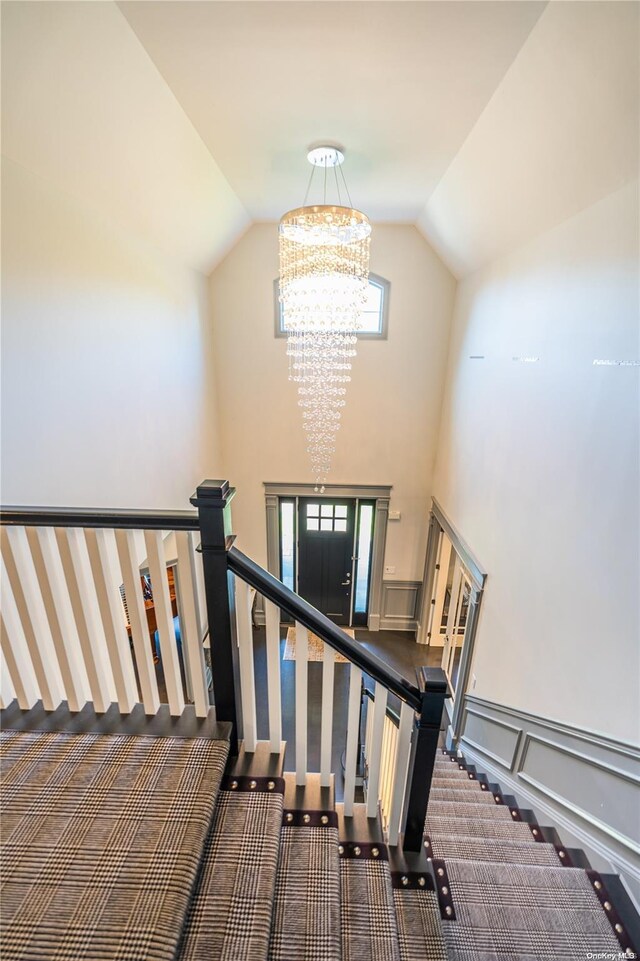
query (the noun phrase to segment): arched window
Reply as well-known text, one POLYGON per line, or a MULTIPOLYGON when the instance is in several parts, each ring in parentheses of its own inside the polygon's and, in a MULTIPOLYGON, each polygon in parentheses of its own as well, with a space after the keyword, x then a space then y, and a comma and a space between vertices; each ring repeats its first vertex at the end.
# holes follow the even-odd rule
MULTIPOLYGON (((362 339, 383 339, 387 338, 390 281, 370 272, 367 300, 362 316, 363 325, 357 336, 362 339)), ((277 278, 274 282, 275 306, 275 326, 276 336, 283 337, 287 335, 283 325, 283 319, 281 305, 279 301, 279 283, 277 278)))

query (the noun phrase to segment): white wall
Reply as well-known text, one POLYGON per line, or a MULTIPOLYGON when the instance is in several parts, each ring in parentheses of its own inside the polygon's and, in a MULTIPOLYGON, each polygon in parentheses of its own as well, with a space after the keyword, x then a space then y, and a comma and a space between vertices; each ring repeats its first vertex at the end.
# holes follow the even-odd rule
POLYGON ((195 485, 206 475, 214 476, 220 471, 207 284, 203 275, 177 264, 90 208, 5 158, 2 175, 2 500, 5 504, 185 508, 195 485))
MULTIPOLYGON (((421 580, 431 484, 455 281, 414 227, 379 225, 374 227, 371 251, 371 270, 391 280, 389 334, 387 341, 361 341, 358 345, 329 483, 393 484, 391 508, 402 512, 402 521, 389 523, 386 562, 396 566, 395 579, 421 580)), ((226 474, 238 490, 233 512, 240 543, 258 562, 266 563, 266 538, 263 481, 312 482, 300 409, 297 405, 296 385, 289 381, 285 339, 275 339, 273 281, 278 273, 277 225, 261 224, 253 226, 210 277, 223 458, 226 474)))
POLYGON ((639 360, 638 241, 638 184, 631 184, 462 282, 458 288, 434 494, 488 573, 473 670, 477 677, 475 695, 630 740, 639 740, 640 629, 639 610, 638 367, 593 366, 593 359, 639 360), (512 357, 539 357, 538 363, 515 363, 512 357), (470 360, 469 355, 485 355, 484 361, 470 360))

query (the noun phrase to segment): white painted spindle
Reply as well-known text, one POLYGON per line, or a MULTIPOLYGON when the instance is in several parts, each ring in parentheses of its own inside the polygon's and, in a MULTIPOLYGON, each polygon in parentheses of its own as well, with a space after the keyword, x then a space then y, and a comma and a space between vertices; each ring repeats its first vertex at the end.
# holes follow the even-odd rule
POLYGON ((411 742, 414 720, 414 711, 410 706, 403 702, 401 706, 400 719, 395 757, 395 768, 393 776, 393 789, 388 827, 388 844, 394 846, 398 844, 406 789, 411 748, 411 742))
POLYGON ((329 786, 331 777, 331 763, 334 691, 335 653, 332 647, 324 642, 322 681, 321 739, 320 764, 321 786, 329 786))
POLYGON ((21 709, 26 710, 34 706, 40 697, 38 682, 32 661, 28 645, 3 558, 0 558, 0 580, 2 595, 2 603, 0 607, 0 642, 7 665, 7 669, 21 709))
POLYGON ((107 651, 106 642, 99 605, 86 542, 85 531, 80 528, 67 528, 65 532, 77 588, 78 601, 83 624, 77 622, 80 644, 82 649, 85 668, 87 672, 94 710, 98 713, 105 713, 116 698, 115 686, 107 651))
POLYGON ((236 575, 235 579, 236 597, 236 613, 238 640, 243 735, 245 751, 252 753, 256 751, 257 735, 257 727, 253 647, 253 631, 251 621, 251 593, 246 582, 236 575))
POLYGON ((347 736, 344 779, 344 814, 349 817, 353 816, 357 757, 357 750, 359 737, 360 717, 361 687, 362 671, 351 663, 350 670, 347 728, 347 736))
POLYGON ((371 751, 368 761, 368 775, 366 811, 368 818, 376 817, 378 808, 382 749, 383 743, 383 735, 387 698, 386 688, 376 681, 374 694, 371 746, 371 751))
POLYGON ((109 529, 99 529, 94 531, 106 601, 105 617, 103 623, 108 652, 115 684, 118 703, 121 713, 130 713, 138 701, 138 693, 129 641, 124 620, 124 615, 119 588, 122 578, 117 559, 114 531, 109 529))
POLYGON ((171 716, 181 715, 185 705, 175 631, 168 583, 166 562, 164 556, 164 548, 161 531, 148 530, 144 532, 156 617, 159 636, 162 665, 171 716))
POLYGON ((54 528, 48 527, 36 530, 60 632, 54 640, 63 682, 70 711, 80 711, 87 702, 90 692, 81 646, 68 588, 54 528))
POLYGON ((295 700, 295 731, 296 753, 296 784, 301 786, 306 784, 307 755, 308 679, 308 633, 306 628, 296 621, 295 700))
POLYGON ((160 701, 150 636, 142 591, 135 532, 131 530, 117 530, 116 540, 132 637, 143 704, 147 716, 156 714, 160 705, 160 701))
POLYGON ((7 536, 11 552, 23 595, 26 609, 25 614, 29 619, 32 630, 25 629, 24 633, 27 641, 44 708, 48 710, 55 710, 65 698, 65 692, 52 635, 43 600, 25 528, 21 527, 8 527, 7 536))
POLYGON ((265 598, 264 602, 266 627, 266 651, 269 721, 269 736, 271 753, 279 753, 281 749, 282 735, 281 681, 280 668, 280 609, 265 598))
POLYGON ((16 695, 6 662, 0 646, 0 709, 5 710, 14 699, 16 695))
POLYGON ((189 532, 176 532, 176 538, 178 562, 178 584, 181 608, 180 613, 181 632, 183 651, 186 655, 189 676, 196 715, 200 717, 206 717, 209 711, 209 698, 206 680, 206 672, 197 606, 196 585, 192 564, 193 552, 189 532))

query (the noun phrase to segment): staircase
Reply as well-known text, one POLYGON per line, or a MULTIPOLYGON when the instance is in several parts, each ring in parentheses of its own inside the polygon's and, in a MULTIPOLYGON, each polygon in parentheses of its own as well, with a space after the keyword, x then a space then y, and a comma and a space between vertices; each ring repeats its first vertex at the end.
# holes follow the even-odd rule
POLYGON ((2 948, 7 961, 79 960, 112 961, 515 961, 636 957, 637 921, 618 878, 594 873, 581 852, 571 851, 481 773, 438 747, 447 682, 442 671, 422 667, 414 680, 398 673, 234 546, 229 507, 234 492, 227 481, 204 481, 191 500, 198 513, 12 508, 3 511, 0 691, 8 781, 3 827, 7 894, 0 905, 7 932, 2 948), (296 623, 295 685, 289 708, 295 718, 295 773, 284 772, 280 615, 283 611, 296 623), (308 771, 308 630, 323 640, 319 774, 308 771), (256 692, 252 607, 255 591, 262 595, 265 615, 266 700, 256 692), (140 579, 141 569, 150 570, 161 657, 154 661, 140 579), (356 789, 361 749, 363 676, 371 680, 365 737, 366 795, 362 804, 356 789), (174 554, 181 641, 178 645, 166 571, 168 550, 174 554), (346 728, 334 729, 335 670, 341 670, 347 709, 346 728), (343 763, 344 799, 336 805, 332 783, 343 763), (258 702, 268 721, 268 741, 258 741, 258 702), (55 759, 70 748, 74 763, 56 767, 55 759), (338 653, 348 662, 335 668, 338 653))
POLYGON ((185 930, 180 960, 241 959, 253 961, 507 961, 636 957, 632 942, 600 875, 574 862, 553 831, 542 828, 461 759, 441 752, 437 759, 425 830, 425 858, 405 856, 383 843, 378 819, 366 819, 365 806, 356 804, 353 816, 345 819, 341 805, 334 805, 332 789, 322 788, 311 775, 305 788, 296 788, 293 776, 279 772, 272 757, 269 776, 255 774, 261 767, 259 750, 253 763, 243 754, 223 780, 185 930))

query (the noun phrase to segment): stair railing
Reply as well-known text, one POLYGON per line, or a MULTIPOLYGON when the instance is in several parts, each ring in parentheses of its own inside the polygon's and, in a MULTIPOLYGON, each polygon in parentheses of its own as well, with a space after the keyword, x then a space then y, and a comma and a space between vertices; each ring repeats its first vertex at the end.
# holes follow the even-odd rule
POLYGON ((191 500, 198 512, 176 512, 3 508, 0 625, 0 707, 14 700, 26 711, 40 701, 45 711, 55 711, 64 702, 73 713, 88 705, 101 714, 116 704, 121 715, 131 714, 141 702, 145 714, 154 716, 165 702, 172 716, 180 716, 190 700, 198 717, 208 716, 213 698, 217 721, 231 722, 231 754, 237 754, 240 737, 247 753, 257 748, 257 719, 251 610, 254 590, 262 594, 265 604, 269 744, 273 753, 281 750, 280 620, 282 610, 295 621, 295 736, 296 782, 302 786, 307 779, 308 667, 308 630, 323 641, 320 775, 323 786, 331 780, 334 679, 336 652, 348 660, 349 679, 344 784, 344 813, 349 817, 354 810, 360 724, 361 683, 364 674, 374 681, 367 773, 367 815, 375 817, 382 795, 389 840, 413 852, 421 849, 427 804, 447 686, 442 670, 422 669, 416 683, 404 677, 235 547, 229 507, 235 491, 227 481, 204 481, 191 500), (149 570, 159 637, 161 665, 154 664, 140 575, 143 564, 149 570), (167 533, 175 538, 181 653, 176 638, 166 571, 167 533), (401 701, 392 763, 383 755, 388 698, 391 693, 401 701), (210 647, 212 693, 208 687, 203 641, 210 647))
POLYGON ((88 705, 102 715, 116 702, 120 715, 129 715, 140 702, 147 715, 156 715, 162 702, 168 704, 171 716, 181 716, 188 701, 193 702, 196 716, 205 718, 211 708, 202 643, 206 632, 206 609, 202 592, 203 576, 197 546, 199 542, 198 514, 189 512, 52 509, 9 507, 1 509, 2 541, 0 584, 0 642, 3 709, 15 698, 20 708, 27 711, 40 700, 45 711, 54 711, 65 702, 71 712, 78 712, 88 705), (173 533, 170 548, 176 571, 176 598, 181 638, 177 644, 167 572, 167 537, 173 533), (158 646, 149 625, 140 568, 149 570, 153 596, 153 616, 158 635, 158 646))
POLYGON ((354 808, 360 725, 361 688, 363 673, 375 681, 367 781, 367 816, 377 817, 383 771, 383 736, 389 692, 400 700, 399 725, 392 772, 385 772, 385 790, 389 787, 387 831, 390 843, 397 843, 402 835, 404 850, 417 851, 422 848, 425 818, 447 684, 442 670, 422 668, 415 684, 358 643, 332 621, 235 547, 229 506, 236 491, 225 481, 208 481, 199 487, 191 502, 199 510, 206 597, 210 623, 215 625, 211 638, 214 694, 218 720, 232 721, 235 731, 241 731, 245 750, 253 751, 257 742, 257 717, 254 670, 254 652, 249 587, 264 597, 266 624, 266 649, 269 738, 272 752, 281 750, 282 722, 280 664, 280 620, 282 611, 294 620, 296 641, 295 674, 295 735, 296 783, 304 786, 307 776, 308 670, 308 630, 323 641, 322 698, 320 745, 320 776, 322 785, 330 784, 335 653, 343 655, 349 663, 349 678, 344 783, 344 814, 351 817, 354 808))

